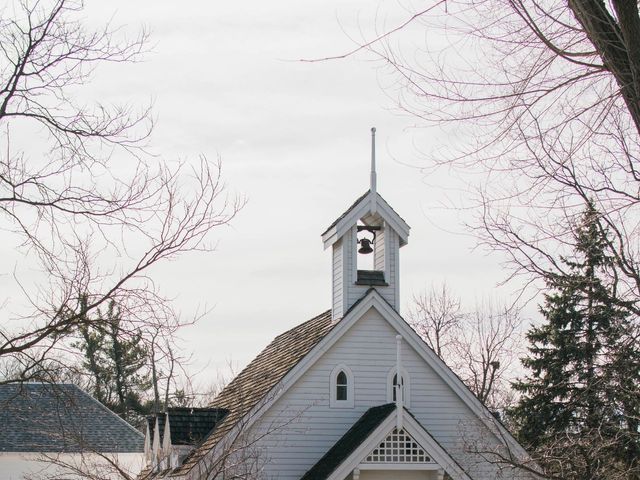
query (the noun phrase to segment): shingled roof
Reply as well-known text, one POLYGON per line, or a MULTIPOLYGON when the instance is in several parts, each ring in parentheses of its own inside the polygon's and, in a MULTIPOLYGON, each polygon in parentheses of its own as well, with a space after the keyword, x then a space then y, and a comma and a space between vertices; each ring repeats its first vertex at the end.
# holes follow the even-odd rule
POLYGON ((94 451, 106 453, 143 452, 144 435, 130 425, 77 386, 69 384, 25 383, 0 385, 0 452, 72 452, 94 451))
POLYGON ((328 226, 322 234, 323 235, 333 228, 335 226, 353 210, 370 192, 370 189, 365 192, 359 197, 330 225, 328 226))
POLYGON ((373 407, 366 411, 360 418, 338 441, 300 480, 324 480, 367 439, 372 432, 396 409, 395 403, 390 403, 379 406, 373 407))
POLYGON ((332 328, 331 312, 330 310, 278 336, 228 385, 222 391, 209 407, 225 409, 230 411, 204 442, 190 454, 181 466, 172 473, 176 475, 185 474, 231 430, 250 411, 268 398, 269 393, 301 359, 305 357, 313 348, 332 328))
MULTIPOLYGON (((366 192, 359 197, 333 222, 326 228, 322 235, 324 235, 328 232, 334 227, 343 219, 349 215, 353 209, 357 207, 364 198, 368 196, 371 192, 371 190, 367 190, 366 192)), ((380 194, 376 192, 377 195, 392 212, 401 220, 406 223, 404 219, 400 216, 380 194)))
MULTIPOLYGON (((215 408, 191 408, 176 407, 168 409, 170 427, 171 445, 199 445, 224 417, 229 412, 225 409, 215 408)), ((159 413, 157 416, 159 428, 160 444, 163 442, 166 413, 159 413)), ((149 415, 147 419, 150 435, 150 443, 153 443, 156 415, 149 415)))

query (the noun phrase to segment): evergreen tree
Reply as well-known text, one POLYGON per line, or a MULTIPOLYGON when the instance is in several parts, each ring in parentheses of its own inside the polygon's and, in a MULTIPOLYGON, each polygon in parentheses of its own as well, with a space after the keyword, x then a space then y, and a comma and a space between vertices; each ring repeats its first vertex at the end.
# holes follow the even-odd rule
POLYGON ((145 413, 142 403, 142 393, 149 389, 151 385, 148 376, 148 372, 143 372, 148 362, 148 355, 140 332, 132 332, 125 330, 120 308, 112 300, 108 307, 107 313, 103 320, 107 330, 106 354, 110 367, 109 381, 113 394, 110 407, 125 418, 129 418, 136 413, 145 413))
POLYGON ((84 352, 85 359, 82 365, 91 378, 90 389, 95 398, 126 419, 133 419, 136 415, 148 413, 141 397, 151 386, 145 367, 148 365, 149 355, 141 339, 141 333, 125 330, 121 309, 111 300, 105 315, 98 309, 98 319, 90 322, 91 326, 83 326, 79 329, 81 337, 75 346, 84 352))
POLYGON ((529 355, 522 361, 531 373, 513 386, 523 394, 518 404, 509 414, 517 427, 520 440, 534 452, 551 473, 561 478, 586 480, 593 479, 640 479, 640 442, 638 434, 638 409, 640 405, 640 352, 634 335, 629 303, 617 298, 615 287, 614 262, 606 253, 608 243, 607 232, 599 223, 597 210, 589 203, 574 232, 575 250, 573 258, 563 260, 567 272, 547 275, 546 281, 549 292, 541 309, 546 322, 528 331, 529 355))
POLYGON ((105 339, 105 330, 88 327, 90 322, 86 322, 86 314, 87 296, 83 295, 80 300, 80 307, 81 311, 80 315, 83 320, 79 328, 81 340, 73 345, 83 351, 85 357, 81 367, 89 374, 91 379, 89 387, 94 397, 100 402, 106 405, 108 403, 107 394, 107 378, 108 372, 104 369, 107 363, 104 355, 105 349, 104 345, 105 339))

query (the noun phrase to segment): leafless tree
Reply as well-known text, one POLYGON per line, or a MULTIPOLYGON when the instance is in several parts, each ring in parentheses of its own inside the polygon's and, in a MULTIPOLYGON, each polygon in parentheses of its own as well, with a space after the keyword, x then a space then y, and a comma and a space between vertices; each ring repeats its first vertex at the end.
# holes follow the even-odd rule
POLYGON ((192 381, 193 374, 189 370, 192 359, 190 355, 182 346, 179 339, 173 335, 167 335, 163 328, 148 328, 146 342, 148 346, 148 367, 151 384, 151 394, 153 406, 152 411, 156 413, 164 411, 169 407, 178 406, 193 406, 194 395, 192 381))
POLYGON ((534 456, 524 455, 512 448, 505 447, 508 443, 498 446, 490 443, 482 432, 472 425, 465 425, 466 429, 462 437, 467 451, 498 467, 506 478, 522 478, 517 475, 525 473, 525 478, 537 478, 551 480, 566 480, 592 478, 612 480, 634 480, 638 478, 637 466, 630 468, 622 462, 612 462, 607 460, 613 450, 619 449, 621 439, 604 435, 601 428, 583 432, 564 432, 535 452, 534 456))
MULTIPOLYGON (((417 16, 412 24, 427 31, 424 48, 409 51, 401 39, 386 35, 363 43, 385 61, 399 87, 399 107, 419 118, 419 124, 440 127, 452 141, 446 146, 427 152, 430 168, 444 165, 464 171, 475 197, 471 201, 479 216, 473 226, 482 244, 506 254, 510 260, 511 278, 520 276, 527 284, 554 274, 566 275, 568 268, 562 260, 574 247, 572 232, 585 204, 592 202, 599 214, 599 228, 612 234, 606 253, 615 259, 613 267, 606 272, 618 298, 628 300, 638 322, 640 291, 639 209, 640 109, 640 20, 637 1, 552 0, 543 2, 527 2, 520 0, 450 0, 417 16)), ((552 451, 570 453, 569 446, 583 449, 586 457, 603 459, 588 442, 579 441, 568 432, 546 451, 537 452, 542 461, 567 478, 580 469, 565 460, 544 457, 552 451)), ((600 478, 636 478, 636 473, 602 462, 608 474, 600 478)), ((595 439, 600 432, 590 432, 595 439)))
POLYGON ((513 307, 495 306, 490 300, 476 305, 474 310, 465 316, 465 320, 454 345, 454 364, 459 376, 484 404, 494 411, 500 411, 509 406, 514 397, 510 387, 510 381, 514 379, 519 362, 519 346, 523 338, 521 327, 523 322, 519 311, 513 307))
MULTIPOLYGON (((47 387, 57 392, 63 405, 60 409, 64 417, 61 421, 62 428, 51 430, 49 424, 40 433, 35 425, 31 427, 38 435, 49 436, 71 447, 67 452, 34 452, 24 458, 32 462, 28 469, 27 480, 122 480, 170 478, 176 464, 170 463, 177 458, 180 463, 188 451, 187 445, 172 445, 173 451, 165 451, 161 443, 160 451, 143 456, 143 452, 124 452, 116 453, 101 451, 99 445, 92 444, 92 436, 87 436, 86 419, 80 415, 78 421, 69 421, 81 406, 76 404, 74 399, 54 384, 47 387)), ((264 420, 261 416, 280 390, 278 386, 272 391, 256 402, 244 388, 235 388, 231 396, 226 397, 227 413, 222 417, 211 435, 216 435, 216 446, 210 451, 204 448, 189 474, 194 478, 211 479, 230 479, 255 480, 264 477, 263 470, 269 460, 268 453, 262 442, 270 436, 281 433, 290 428, 297 429, 296 424, 303 412, 299 407, 287 408, 283 411, 285 418, 264 420), (246 404, 254 405, 248 411, 246 404)), ((196 439, 190 448, 201 449, 204 439, 196 439)), ((211 408, 215 406, 215 398, 203 406, 211 408)))
POLYGON ((242 200, 228 195, 221 177, 221 164, 202 157, 195 168, 183 163, 173 167, 148 154, 146 148, 153 124, 149 109, 121 105, 87 104, 78 93, 91 82, 95 70, 102 64, 135 62, 144 51, 147 35, 144 31, 136 38, 127 41, 120 30, 108 25, 97 31, 87 31, 80 22, 83 4, 77 0, 17 0, 4 8, 0 17, 0 134, 0 224, 6 242, 14 242, 25 263, 41 273, 35 284, 13 274, 24 299, 10 319, 6 311, 0 327, 0 364, 4 371, 0 382, 45 378, 52 361, 65 357, 68 345, 63 341, 81 325, 87 325, 97 308, 114 299, 122 309, 132 332, 150 324, 170 333, 176 326, 177 319, 156 313, 168 303, 149 275, 150 267, 189 251, 211 250, 210 232, 228 223, 242 205, 242 200))
MULTIPOLYGON (((264 468, 269 461, 268 451, 262 442, 270 436, 281 434, 291 428, 296 429, 296 423, 304 412, 294 408, 286 411, 286 418, 266 421, 260 416, 274 398, 275 392, 269 393, 244 415, 242 405, 253 400, 246 398, 240 390, 235 390, 233 402, 234 405, 209 436, 216 436, 216 445, 209 451, 198 452, 197 460, 190 470, 189 477, 210 480, 220 479, 255 480, 265 478, 264 468)), ((156 468, 153 460, 139 469, 139 464, 126 457, 96 451, 88 446, 85 450, 74 456, 53 454, 42 454, 36 460, 47 466, 38 473, 31 476, 28 480, 61 480, 69 477, 90 480, 121 480, 170 478, 175 465, 169 469, 170 453, 161 451, 156 468)), ((199 449, 203 447, 203 442, 199 442, 194 448, 199 449)))
POLYGON ((460 299, 453 294, 444 282, 436 288, 432 286, 428 292, 414 295, 414 304, 410 314, 410 323, 431 348, 447 363, 478 398, 493 411, 501 411, 514 399, 508 382, 515 378, 520 351, 518 347, 523 338, 521 327, 523 322, 519 311, 516 307, 497 306, 490 300, 479 302, 473 310, 467 312, 462 309, 460 299))
POLYGON ((443 352, 449 348, 461 326, 463 315, 459 299, 453 295, 446 283, 443 282, 439 287, 432 285, 428 291, 413 295, 412 307, 409 313, 410 323, 437 355, 443 358, 443 352))
POLYGON ((522 276, 525 283, 562 267, 559 257, 571 249, 571 222, 579 217, 582 206, 591 199, 602 216, 602 222, 616 235, 609 248, 617 261, 620 293, 634 300, 640 295, 640 277, 637 242, 640 225, 637 166, 640 153, 640 25, 637 1, 550 0, 542 3, 518 0, 435 0, 417 10, 408 9, 407 20, 373 38, 364 38, 359 47, 345 54, 323 59, 340 58, 368 50, 382 60, 390 72, 388 91, 402 110, 411 114, 418 124, 442 130, 441 141, 425 150, 427 172, 442 165, 464 172, 465 189, 476 194, 464 200, 477 208, 478 220, 472 224, 482 244, 505 253, 511 262, 513 276, 522 276), (424 43, 416 48, 413 28, 423 33, 424 43))

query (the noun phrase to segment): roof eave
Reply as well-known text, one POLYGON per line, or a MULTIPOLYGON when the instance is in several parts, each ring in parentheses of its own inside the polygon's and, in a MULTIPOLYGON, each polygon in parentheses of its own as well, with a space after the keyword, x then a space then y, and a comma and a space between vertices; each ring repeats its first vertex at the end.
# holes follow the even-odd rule
MULTIPOLYGON (((422 447, 426 449, 435 462, 442 468, 455 480, 472 480, 464 470, 418 421, 403 408, 402 413, 404 427, 411 436, 415 438, 422 447)), ((396 420, 394 415, 389 415, 338 467, 326 477, 326 480, 339 480, 346 477, 361 463, 363 458, 394 428, 396 420)))
POLYGON ((322 234, 322 238, 325 249, 337 242, 349 229, 356 225, 357 221, 363 217, 368 213, 378 213, 388 225, 399 235, 401 247, 407 244, 410 230, 409 226, 393 209, 378 193, 369 191, 357 201, 335 222, 322 234))

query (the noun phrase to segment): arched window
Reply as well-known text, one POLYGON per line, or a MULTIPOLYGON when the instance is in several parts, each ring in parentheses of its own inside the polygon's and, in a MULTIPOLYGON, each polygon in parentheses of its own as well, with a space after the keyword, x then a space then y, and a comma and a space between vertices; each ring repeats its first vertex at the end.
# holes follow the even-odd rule
MULTIPOLYGON (((397 370, 394 366, 389 372, 387 378, 387 402, 396 402, 396 387, 398 384, 398 379, 397 370)), ((402 392, 403 406, 410 407, 410 378, 408 372, 404 369, 401 370, 400 381, 402 392)))
POLYGON ((330 377, 330 407, 335 408, 354 408, 354 378, 350 369, 345 365, 338 365, 333 370, 330 377))
MULTIPOLYGON (((393 376, 392 387, 392 401, 395 402, 397 397, 397 392, 398 378, 397 373, 393 376)), ((401 375, 400 382, 401 388, 403 391, 404 387, 404 380, 402 376, 401 375)), ((404 399, 405 395, 403 395, 404 399)))
POLYGON ((338 374, 336 380, 336 401, 346 401, 348 397, 348 382, 346 374, 341 370, 338 374))

